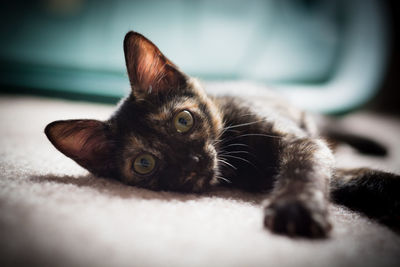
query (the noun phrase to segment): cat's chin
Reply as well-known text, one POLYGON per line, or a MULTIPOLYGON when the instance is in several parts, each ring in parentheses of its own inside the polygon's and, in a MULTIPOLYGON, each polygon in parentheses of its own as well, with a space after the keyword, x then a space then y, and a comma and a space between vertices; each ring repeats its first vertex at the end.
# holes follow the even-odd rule
POLYGON ((210 188, 210 179, 201 177, 196 182, 193 187, 193 192, 198 193, 200 193, 206 191, 210 188))
POLYGON ((210 187, 212 187, 216 186, 220 184, 220 182, 215 174, 210 181, 209 183, 210 187))
POLYGON ((213 183, 214 175, 207 175, 205 176, 198 176, 194 179, 178 188, 177 191, 179 191, 187 193, 202 193, 208 191, 215 183, 214 181, 213 183))

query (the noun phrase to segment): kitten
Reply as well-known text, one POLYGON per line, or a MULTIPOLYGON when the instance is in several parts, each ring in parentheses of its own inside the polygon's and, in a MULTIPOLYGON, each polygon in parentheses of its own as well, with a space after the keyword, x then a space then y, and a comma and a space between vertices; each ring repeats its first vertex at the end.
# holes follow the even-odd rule
POLYGON ((273 95, 259 103, 234 97, 214 97, 206 95, 199 83, 185 74, 159 51, 154 44, 139 33, 129 32, 124 39, 124 48, 127 70, 132 90, 130 95, 121 102, 116 112, 105 122, 94 120, 69 120, 52 122, 44 129, 47 137, 57 149, 94 174, 119 180, 127 184, 155 190, 169 190, 187 192, 202 192, 218 184, 255 192, 269 192, 268 199, 264 206, 265 216, 264 225, 273 232, 293 236, 316 238, 326 237, 331 229, 328 213, 329 198, 375 218, 384 218, 386 222, 398 225, 400 212, 400 180, 398 175, 368 169, 340 170, 334 168, 334 157, 326 142, 320 137, 313 122, 306 113, 297 110, 273 95))

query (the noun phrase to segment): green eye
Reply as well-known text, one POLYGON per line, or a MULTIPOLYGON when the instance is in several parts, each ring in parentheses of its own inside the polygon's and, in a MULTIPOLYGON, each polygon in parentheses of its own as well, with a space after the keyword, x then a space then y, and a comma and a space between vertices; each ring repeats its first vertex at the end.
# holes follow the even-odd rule
POLYGON ((155 160, 153 156, 149 154, 141 154, 134 160, 133 167, 134 171, 139 174, 143 175, 151 173, 155 167, 155 160))
POLYGON ((174 117, 174 125, 176 129, 179 133, 184 133, 188 131, 192 128, 194 122, 192 114, 189 111, 185 110, 180 112, 174 117))

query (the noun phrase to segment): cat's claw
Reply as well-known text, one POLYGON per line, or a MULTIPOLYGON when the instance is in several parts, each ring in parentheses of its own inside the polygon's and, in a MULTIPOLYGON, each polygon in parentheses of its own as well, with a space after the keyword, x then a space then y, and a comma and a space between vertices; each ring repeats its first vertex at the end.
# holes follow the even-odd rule
POLYGON ((299 200, 288 200, 282 199, 270 203, 265 209, 264 226, 271 230, 272 232, 293 237, 316 238, 323 238, 327 237, 331 229, 331 225, 328 218, 326 210, 316 209, 306 203, 299 200))

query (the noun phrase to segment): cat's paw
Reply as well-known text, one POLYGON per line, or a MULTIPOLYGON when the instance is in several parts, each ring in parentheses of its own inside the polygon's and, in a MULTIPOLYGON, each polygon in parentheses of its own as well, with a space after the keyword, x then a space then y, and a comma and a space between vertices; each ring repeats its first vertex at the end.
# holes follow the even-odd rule
POLYGON ((264 225, 274 233, 286 235, 293 237, 316 238, 323 238, 327 237, 331 229, 331 225, 328 218, 327 210, 314 203, 309 203, 296 199, 288 199, 282 198, 271 202, 266 207, 264 211, 264 225))

